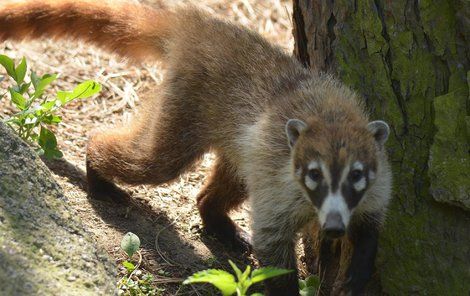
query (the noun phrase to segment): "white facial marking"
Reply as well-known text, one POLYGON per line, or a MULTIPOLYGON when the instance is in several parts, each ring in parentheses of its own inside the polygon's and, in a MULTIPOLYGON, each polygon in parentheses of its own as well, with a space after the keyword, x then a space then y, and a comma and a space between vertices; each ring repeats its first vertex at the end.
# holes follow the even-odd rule
MULTIPOLYGON (((307 173, 305 176, 304 184, 305 182, 306 187, 313 191, 318 185, 318 183, 311 179, 307 173)), ((317 161, 311 161, 308 166, 308 170, 311 170, 319 168, 319 165, 317 161)))
POLYGON ((369 171, 369 178, 370 180, 374 180, 376 177, 376 176, 375 172, 371 171, 369 171))
POLYGON ((307 174, 305 177, 305 184, 307 187, 308 188, 313 191, 314 190, 315 190, 318 184, 316 183, 318 182, 313 181, 307 174))
POLYGON ((308 166, 308 170, 316 169, 319 168, 319 165, 317 161, 311 161, 308 166))
POLYGON ((353 186, 356 191, 362 191, 366 186, 366 181, 365 177, 362 177, 358 182, 354 183, 354 185, 353 186))
POLYGON ((351 212, 348 207, 343 197, 338 190, 338 192, 334 193, 329 192, 328 196, 327 196, 322 205, 318 213, 318 217, 321 225, 322 225, 326 222, 326 218, 328 214, 333 212, 337 212, 341 215, 342 221, 347 228, 351 216, 351 212))
POLYGON ((328 168, 324 163, 325 162, 321 162, 320 165, 323 175, 324 178, 328 186, 331 187, 331 177, 330 172, 328 168))
POLYGON ((349 166, 345 166, 345 167, 342 172, 341 175, 340 182, 339 180, 340 187, 341 189, 342 185, 346 179, 350 171, 350 170, 349 166))
MULTIPOLYGON (((365 177, 362 177, 361 179, 353 184, 354 189, 357 191, 362 191, 367 186, 365 177)), ((358 161, 356 161, 353 165, 353 170, 356 170, 363 171, 364 167, 362 163, 358 161)))
POLYGON ((302 168, 299 168, 295 170, 295 174, 297 178, 300 178, 302 174, 302 168))
POLYGON ((353 166, 353 169, 357 170, 361 170, 362 172, 363 168, 363 164, 361 162, 357 161, 353 164, 352 168, 353 166))

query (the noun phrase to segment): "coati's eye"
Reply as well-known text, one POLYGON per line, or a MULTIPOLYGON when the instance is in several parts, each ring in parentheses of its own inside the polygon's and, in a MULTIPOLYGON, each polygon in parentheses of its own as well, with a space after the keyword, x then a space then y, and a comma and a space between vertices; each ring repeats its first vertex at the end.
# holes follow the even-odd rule
POLYGON ((363 171, 358 169, 355 169, 350 172, 350 180, 354 183, 355 183, 361 180, 363 176, 363 171))
POLYGON ((320 169, 315 168, 308 171, 308 176, 312 181, 319 182, 322 178, 322 171, 321 173, 320 169))

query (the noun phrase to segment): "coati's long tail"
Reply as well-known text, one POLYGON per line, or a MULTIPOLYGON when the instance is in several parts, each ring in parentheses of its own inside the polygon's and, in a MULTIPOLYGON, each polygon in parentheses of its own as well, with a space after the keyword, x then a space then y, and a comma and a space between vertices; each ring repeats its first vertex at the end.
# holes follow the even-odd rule
POLYGON ((84 40, 129 59, 140 60, 147 58, 159 58, 164 52, 164 43, 170 32, 172 21, 176 14, 167 10, 157 10, 145 5, 126 3, 120 1, 102 0, 27 0, 23 1, 15 0, 0 0, 0 41, 11 39, 17 40, 28 39, 33 39, 41 37, 68 38, 84 40))

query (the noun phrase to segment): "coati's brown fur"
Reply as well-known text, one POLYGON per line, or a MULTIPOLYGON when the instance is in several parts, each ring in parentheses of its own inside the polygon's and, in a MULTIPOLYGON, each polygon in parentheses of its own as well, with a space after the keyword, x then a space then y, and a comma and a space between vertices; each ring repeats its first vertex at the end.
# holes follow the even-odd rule
MULTIPOLYGON (((217 160, 209 181, 197 198, 199 211, 206 228, 225 240, 238 244, 247 241, 227 214, 249 196, 252 206, 252 224, 254 249, 262 264, 296 269, 295 245, 296 233, 321 211, 315 200, 317 194, 310 191, 302 178, 308 178, 310 160, 317 160, 333 170, 349 170, 352 161, 360 161, 365 171, 371 172, 359 203, 351 208, 351 225, 362 225, 374 217, 365 229, 374 231, 381 224, 390 193, 390 174, 383 146, 388 131, 384 126, 370 125, 361 103, 353 92, 329 76, 311 72, 279 48, 270 44, 257 34, 239 26, 212 17, 192 7, 155 10, 147 6, 118 1, 67 0, 25 1, 7 1, 0 2, 0 40, 46 37, 81 39, 133 60, 162 59, 167 65, 167 77, 154 99, 146 103, 138 114, 139 123, 91 136, 87 151, 87 170, 90 195, 106 194, 114 188, 113 181, 135 184, 159 184, 173 180, 185 171, 207 151, 216 152, 217 160)), ((269 295, 298 295, 296 273, 266 283, 269 295)), ((370 264, 364 267, 351 267, 350 291, 354 294, 362 290, 368 275, 355 279, 355 270, 370 269, 370 264)), ((372 249, 377 248, 373 240, 372 249)))
POLYGON ((0 21, 0 40, 13 39, 20 40, 25 38, 56 37, 78 38, 94 44, 121 55, 126 58, 138 60, 148 57, 161 57, 165 37, 168 33, 168 28, 172 23, 172 13, 147 9, 143 6, 121 1, 96 1, 92 0, 74 1, 47 0, 41 1, 30 1, 2 0, 0 4, 2 9, 2 17, 0 21), (165 18, 160 17, 165 13, 165 18))

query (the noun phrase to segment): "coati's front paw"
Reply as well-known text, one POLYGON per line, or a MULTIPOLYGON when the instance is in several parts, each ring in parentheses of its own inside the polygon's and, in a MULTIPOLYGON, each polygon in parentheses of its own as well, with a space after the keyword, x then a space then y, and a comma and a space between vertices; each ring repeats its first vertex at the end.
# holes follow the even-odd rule
POLYGON ((251 252, 252 250, 252 246, 251 237, 249 233, 238 227, 236 227, 236 229, 233 240, 232 241, 233 248, 242 252, 251 252))
POLYGON ((99 176, 94 170, 87 166, 88 195, 90 198, 98 200, 109 201, 117 202, 122 203, 126 202, 129 198, 129 194, 115 185, 115 184, 104 179, 99 176))
POLYGON ((128 193, 115 185, 114 183, 106 182, 93 182, 94 185, 88 184, 88 196, 92 199, 122 203, 126 202, 130 198, 128 193))
POLYGON ((251 252, 252 248, 251 242, 251 238, 250 234, 243 230, 227 217, 226 219, 219 219, 217 223, 212 223, 209 225, 205 224, 205 231, 209 234, 214 236, 222 243, 227 246, 236 251, 243 252, 251 252))

